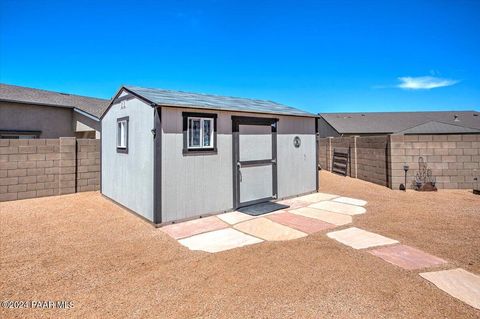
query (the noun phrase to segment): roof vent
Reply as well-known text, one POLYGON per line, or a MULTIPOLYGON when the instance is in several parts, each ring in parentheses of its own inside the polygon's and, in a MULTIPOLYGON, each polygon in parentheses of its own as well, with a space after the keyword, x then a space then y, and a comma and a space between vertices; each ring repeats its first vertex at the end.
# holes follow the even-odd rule
POLYGON ((454 115, 454 120, 455 122, 459 122, 461 120, 458 119, 458 115, 454 115))

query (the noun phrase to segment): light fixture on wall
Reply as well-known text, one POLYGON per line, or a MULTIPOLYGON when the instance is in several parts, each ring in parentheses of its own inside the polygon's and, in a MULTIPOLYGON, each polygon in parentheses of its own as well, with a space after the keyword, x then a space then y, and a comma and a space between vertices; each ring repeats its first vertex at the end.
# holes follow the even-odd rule
POLYGON ((401 189, 402 190, 406 191, 407 185, 407 174, 409 169, 409 165, 406 164, 406 162, 403 166, 403 167, 405 174, 405 184, 403 185, 403 190, 402 188, 402 187, 400 187, 401 189))

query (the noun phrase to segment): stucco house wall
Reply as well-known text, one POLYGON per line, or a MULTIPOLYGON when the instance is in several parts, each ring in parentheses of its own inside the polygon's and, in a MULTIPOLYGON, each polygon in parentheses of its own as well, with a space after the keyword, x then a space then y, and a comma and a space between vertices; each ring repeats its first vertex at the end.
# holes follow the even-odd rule
POLYGON ((73 110, 69 108, 53 107, 19 103, 4 102, 0 102, 0 130, 32 130, 41 131, 40 138, 74 137, 75 133, 72 120, 73 114, 73 110))

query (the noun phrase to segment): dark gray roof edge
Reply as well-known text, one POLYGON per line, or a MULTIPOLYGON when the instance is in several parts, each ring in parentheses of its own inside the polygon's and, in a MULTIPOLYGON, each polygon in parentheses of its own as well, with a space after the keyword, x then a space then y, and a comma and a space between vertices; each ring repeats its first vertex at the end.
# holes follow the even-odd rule
POLYGON ((275 112, 250 111, 246 111, 233 109, 223 108, 225 109, 212 108, 200 107, 192 105, 192 106, 177 105, 161 104, 156 104, 156 106, 164 107, 179 108, 195 109, 204 110, 214 111, 235 112, 243 113, 260 114, 267 114, 283 116, 302 117, 313 118, 317 118, 319 117, 314 114, 310 115, 304 114, 306 115, 298 114, 291 114, 275 112))
POLYGON ((100 118, 88 112, 75 107, 73 109, 74 111, 91 119, 98 122, 99 120, 100 122, 100 118))
POLYGON ((137 93, 130 90, 124 85, 121 85, 119 89, 117 90, 115 95, 112 98, 108 106, 98 119, 101 120, 102 120, 105 115, 106 115, 117 98, 122 91, 122 90, 126 90, 129 93, 133 95, 142 100, 151 106, 154 107, 158 106, 157 104, 145 98, 137 93))

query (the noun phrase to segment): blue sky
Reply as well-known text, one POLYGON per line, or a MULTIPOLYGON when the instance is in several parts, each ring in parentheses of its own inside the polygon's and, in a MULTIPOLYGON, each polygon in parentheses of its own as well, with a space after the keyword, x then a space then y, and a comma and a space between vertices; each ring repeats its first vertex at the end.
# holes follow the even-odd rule
POLYGON ((0 82, 99 97, 110 98, 122 84, 236 96, 268 99, 314 112, 382 111, 472 109, 480 110, 480 1, 232 1, 21 1, 1 0, 0 8, 0 82))

